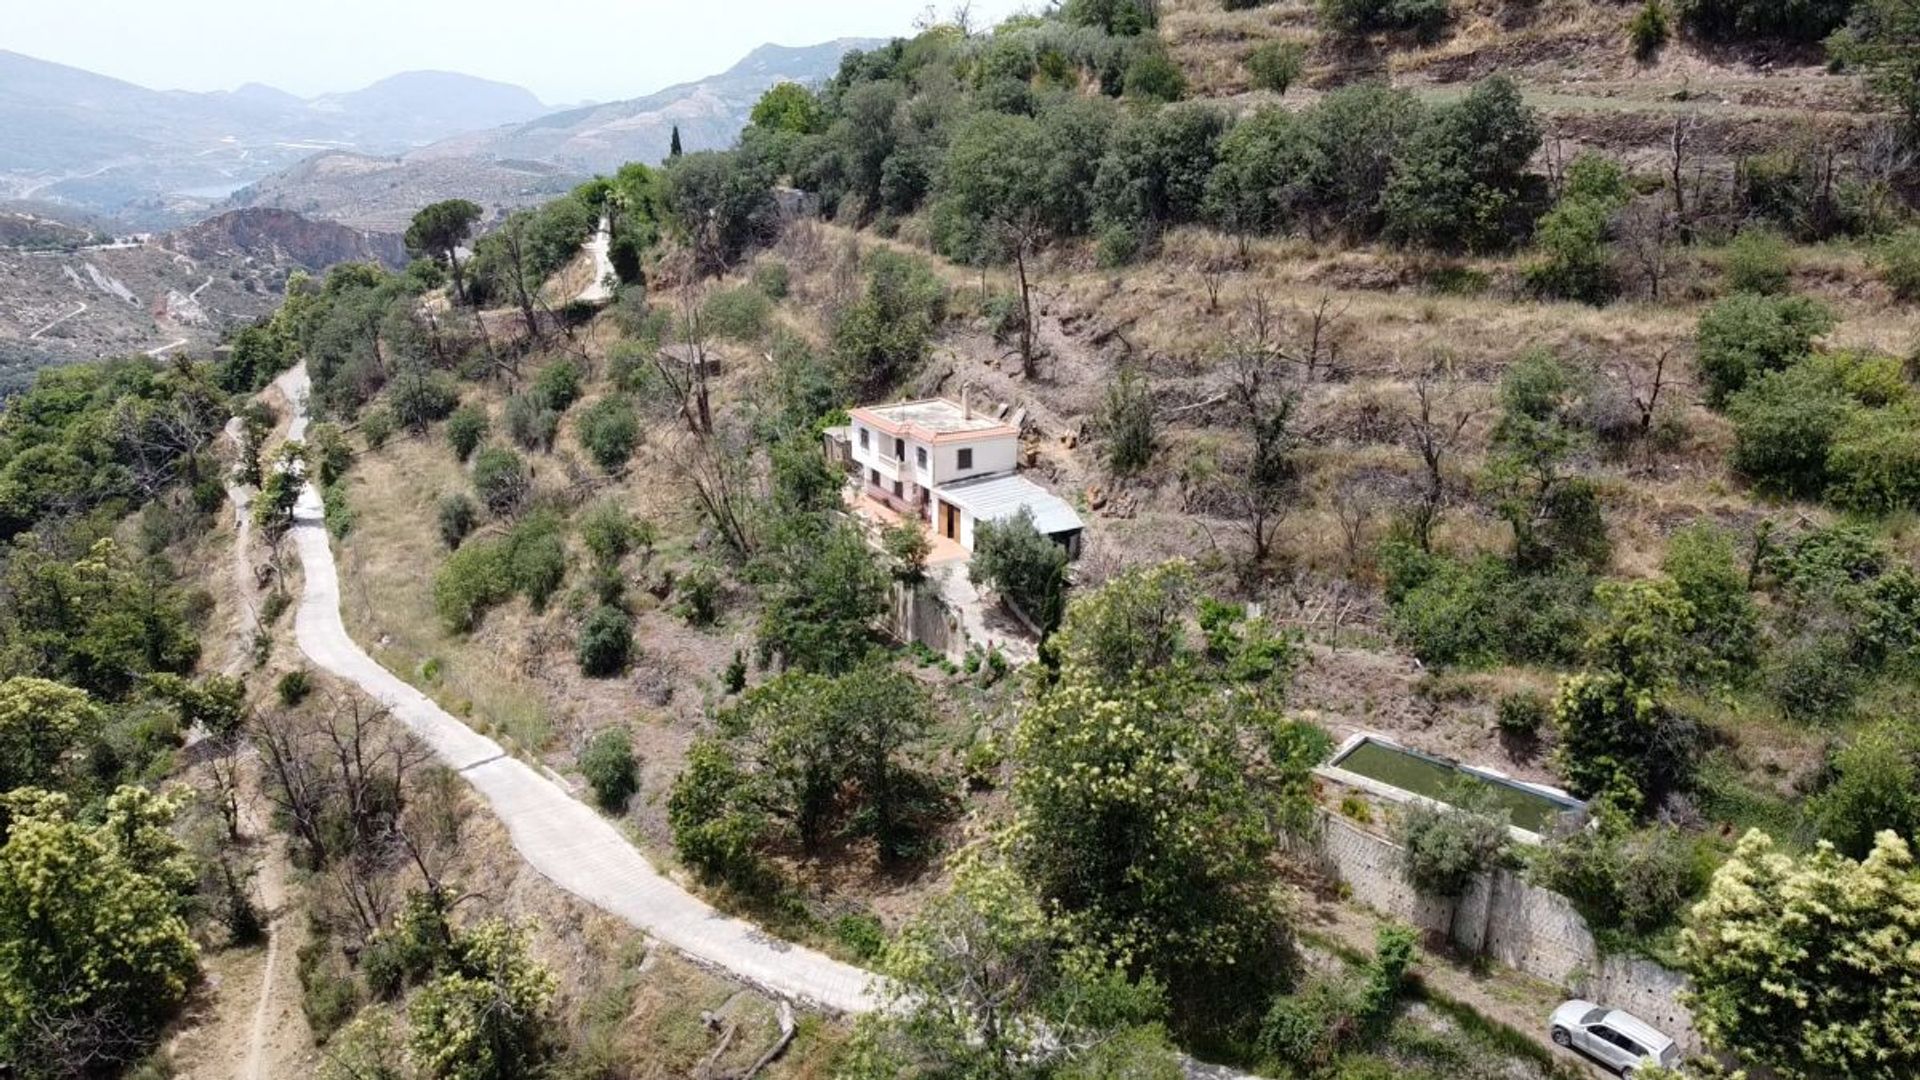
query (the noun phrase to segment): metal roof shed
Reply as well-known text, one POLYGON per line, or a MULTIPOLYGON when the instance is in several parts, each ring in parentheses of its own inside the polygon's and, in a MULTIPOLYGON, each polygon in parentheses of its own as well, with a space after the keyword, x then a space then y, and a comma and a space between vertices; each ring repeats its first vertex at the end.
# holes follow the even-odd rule
POLYGON ((1084 528, 1082 520, 1068 503, 1033 482, 1017 474, 976 479, 939 487, 937 493, 939 497, 969 513, 977 520, 998 521, 1016 516, 1023 507, 1030 510, 1036 530, 1045 535, 1055 535, 1078 532, 1084 528))

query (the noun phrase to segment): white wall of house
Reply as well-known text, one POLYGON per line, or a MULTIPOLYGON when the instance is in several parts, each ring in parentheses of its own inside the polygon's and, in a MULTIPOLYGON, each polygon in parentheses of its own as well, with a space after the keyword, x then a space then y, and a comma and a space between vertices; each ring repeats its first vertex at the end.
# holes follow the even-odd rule
POLYGON ((981 476, 1010 473, 1017 469, 1018 441, 1017 436, 1002 434, 969 441, 945 441, 933 446, 934 477, 937 484, 948 484, 981 476), (962 449, 971 451, 971 466, 963 469, 959 464, 962 449))

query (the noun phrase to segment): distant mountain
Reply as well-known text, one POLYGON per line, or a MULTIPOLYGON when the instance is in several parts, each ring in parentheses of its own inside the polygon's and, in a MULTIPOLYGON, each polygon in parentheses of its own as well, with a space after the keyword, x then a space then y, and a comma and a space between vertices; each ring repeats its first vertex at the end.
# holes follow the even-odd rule
POLYGON ((506 84, 444 72, 414 72, 395 76, 360 90, 305 99, 254 83, 229 92, 156 91, 75 68, 0 50, 0 198, 31 198, 70 205, 152 227, 190 220, 235 189, 287 167, 320 149, 352 149, 381 155, 401 152, 463 131, 523 122, 549 111, 529 91, 506 84))
POLYGON ((97 235, 28 213, 0 208, 0 397, 19 388, 37 367, 108 354, 180 349, 203 354, 228 326, 268 313, 278 304, 288 274, 296 269, 317 272, 344 261, 379 261, 396 267, 406 260, 400 237, 389 233, 371 233, 277 209, 246 209, 223 214, 190 227, 145 238, 105 242, 97 235))
POLYGON ((448 158, 418 161, 337 151, 319 153, 237 191, 217 209, 272 207, 293 210, 307 217, 340 222, 359 229, 402 233, 418 208, 443 199, 466 198, 496 212, 545 201, 569 190, 584 177, 548 163, 448 158))
MULTIPOLYGON (((354 92, 321 96, 307 103, 313 111, 334 114, 377 133, 380 139, 414 145, 444 138, 447 134, 530 120, 551 111, 530 92, 517 86, 447 72, 417 71, 393 76, 354 92)), ((370 149, 377 149, 371 140, 363 144, 370 149)))
POLYGON ((730 145, 745 125, 753 106, 765 90, 782 81, 817 83, 832 75, 847 52, 885 44, 875 39, 845 38, 806 47, 762 45, 724 73, 699 81, 680 84, 643 97, 559 112, 501 129, 456 136, 407 155, 409 160, 474 158, 544 161, 584 174, 608 172, 629 161, 658 162, 667 155, 672 129, 678 125, 686 151, 720 148, 730 145))

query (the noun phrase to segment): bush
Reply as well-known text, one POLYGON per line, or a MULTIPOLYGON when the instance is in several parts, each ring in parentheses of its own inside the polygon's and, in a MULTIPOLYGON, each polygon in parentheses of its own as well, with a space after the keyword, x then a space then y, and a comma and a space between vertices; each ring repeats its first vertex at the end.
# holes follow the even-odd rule
POLYGON ((1643 62, 1648 62, 1654 59, 1671 38, 1671 22, 1662 0, 1645 0, 1628 24, 1628 34, 1636 58, 1643 62))
POLYGON ((1501 731, 1514 738, 1531 739, 1537 737, 1551 717, 1551 702, 1545 695, 1533 690, 1521 690, 1504 696, 1499 702, 1497 723, 1501 731))
POLYGON ((1881 242, 1876 251, 1876 259, 1882 279, 1896 298, 1910 302, 1920 299, 1920 228, 1910 226, 1894 233, 1881 242))
POLYGON ((1455 789, 1459 805, 1437 808, 1424 804, 1411 804, 1402 812, 1397 839, 1403 849, 1403 870, 1409 882, 1423 895, 1450 898, 1462 895, 1474 876, 1497 866, 1503 859, 1511 839, 1505 814, 1483 810, 1477 789, 1466 787, 1467 781, 1455 789))
POLYGON ((1854 410, 1834 432, 1827 463, 1831 484, 1827 495, 1836 506, 1878 515, 1906 508, 1920 508, 1920 414, 1910 402, 1890 408, 1854 410))
POLYGON ((1046 633, 1059 625, 1065 605, 1067 554, 1064 548, 1036 530, 1030 511, 1023 507, 1015 517, 999 521, 976 521, 974 554, 967 567, 970 582, 989 586, 1014 605, 1046 633))
POLYGON ((702 562, 694 565, 682 574, 676 585, 679 613, 690 623, 697 626, 711 625, 718 617, 723 581, 717 569, 709 563, 702 562))
POLYGON ((465 544, 451 555, 434 577, 434 597, 437 612, 448 631, 461 634, 475 628, 486 611, 519 592, 537 608, 543 606, 564 580, 566 555, 557 520, 539 515, 517 526, 505 536, 465 544))
POLYGON ((516 444, 529 451, 551 451, 559 429, 560 415, 556 410, 541 407, 531 396, 516 395, 509 398, 505 407, 505 417, 509 433, 516 444))
POLYGON ((359 428, 366 447, 370 451, 379 450, 391 437, 396 427, 392 412, 385 408, 375 408, 367 412, 361 419, 359 428))
POLYGON ((447 421, 446 434, 457 459, 464 463, 475 451, 486 435, 489 425, 488 417, 483 409, 469 405, 457 409, 447 421))
POLYGON ((1787 370, 1764 373, 1729 401, 1727 411, 1734 424, 1736 439, 1732 464, 1763 490, 1804 497, 1819 497, 1829 482, 1829 456, 1835 440, 1860 407, 1813 364, 1800 364, 1787 370))
POLYGON ((1320 16, 1322 23, 1335 32, 1346 34, 1360 34, 1377 31, 1409 30, 1425 37, 1435 34, 1444 26, 1450 15, 1447 0, 1320 0, 1320 16))
POLYGON ((1843 635, 1812 633, 1793 640, 1781 651, 1770 682, 1773 694, 1787 718, 1801 724, 1824 726, 1842 723, 1852 716, 1854 704, 1866 675, 1853 655, 1850 643, 1843 635))
POLYGON ((604 470, 612 472, 625 465, 631 457, 639 438, 638 420, 631 402, 623 395, 616 394, 601 398, 584 412, 578 426, 580 440, 594 462, 604 470))
POLYGON ((702 317, 708 330, 720 336, 746 344, 756 344, 765 338, 774 307, 767 295, 753 285, 744 285, 714 292, 706 300, 702 308, 702 317))
POLYGON ((623 608, 603 603, 592 612, 582 630, 577 648, 577 654, 582 673, 590 677, 602 678, 620 674, 629 662, 632 649, 632 619, 623 608))
POLYGON ((1270 42, 1255 49, 1245 63, 1255 86, 1283 96, 1304 72, 1307 51, 1306 46, 1298 42, 1270 42))
POLYGON ((1110 386, 1097 424, 1107 443, 1105 456, 1109 467, 1116 476, 1130 475, 1146 467, 1151 458, 1155 444, 1153 395, 1149 385, 1130 368, 1124 368, 1110 386))
POLYGON ((1712 866, 1699 847, 1675 827, 1661 826, 1624 834, 1616 826, 1604 825, 1599 828, 1585 829, 1544 846, 1530 873, 1542 885, 1571 899, 1595 929, 1612 929, 1644 935, 1680 921, 1691 902, 1704 891, 1712 866))
POLYGON ((555 413, 564 413, 580 396, 582 376, 576 364, 571 359, 561 359, 549 365, 537 375, 529 393, 532 402, 542 410, 549 410, 555 413))
POLYGON ((1769 228, 1754 226, 1743 229, 1726 248, 1724 266, 1729 286, 1736 292, 1748 292, 1764 295, 1776 295, 1786 292, 1791 276, 1787 243, 1779 233, 1769 228))
POLYGON ((530 478, 523 460, 511 450, 501 447, 490 447, 478 453, 473 466, 473 482, 481 501, 492 514, 502 517, 510 517, 519 513, 524 507, 531 490, 530 478))
POLYGON ((1868 730, 1834 755, 1831 764, 1832 779, 1812 800, 1809 809, 1821 838, 1829 841, 1850 857, 1863 858, 1869 853, 1878 832, 1889 828, 1905 837, 1920 837, 1920 773, 1915 752, 1920 748, 1910 724, 1883 723, 1868 730))
POLYGON ((1564 663, 1576 658, 1591 605, 1592 579, 1575 569, 1519 574, 1503 559, 1490 555, 1464 561, 1426 554, 1396 542, 1381 551, 1389 576, 1388 594, 1395 634, 1422 660, 1432 664, 1483 665, 1500 661, 1564 663))
POLYGON ((397 422, 416 434, 424 433, 431 423, 446 418, 458 403, 458 390, 451 376, 441 372, 406 370, 397 375, 388 389, 388 403, 392 416, 397 422))
POLYGON ((508 536, 508 570, 514 590, 527 598, 536 610, 541 609, 563 583, 566 567, 566 553, 559 521, 543 514, 521 523, 508 536))
POLYGON ((303 669, 298 669, 285 673, 276 683, 276 694, 282 705, 291 708, 299 706, 311 693, 313 688, 311 676, 303 669))
POLYGON ((602 731, 592 738, 580 756, 579 765, 593 792, 597 803, 610 813, 624 813, 631 798, 639 789, 638 765, 629 733, 624 728, 611 728, 602 731))
POLYGON ((440 539, 449 550, 457 549, 477 524, 478 510, 473 501, 465 495, 456 493, 444 496, 439 501, 437 511, 440 539))
POLYGON ((617 501, 606 499, 594 504, 581 518, 579 528, 582 541, 597 564, 603 567, 614 567, 631 551, 641 532, 626 509, 617 501))
POLYGON ((1811 353, 1813 340, 1831 329, 1836 321, 1831 310, 1820 302, 1805 297, 1768 297, 1744 292, 1719 301, 1701 316, 1697 329, 1697 361, 1710 405, 1723 408, 1729 398, 1766 372, 1783 370, 1811 353))
POLYGON ((765 258, 755 264, 751 276, 752 286, 765 296, 773 300, 782 300, 788 296, 790 289, 790 272, 786 263, 777 259, 765 258))
POLYGON ((1187 84, 1185 76, 1164 47, 1156 44, 1137 46, 1124 74, 1124 94, 1128 99, 1147 102, 1168 103, 1179 101, 1187 95, 1187 84))

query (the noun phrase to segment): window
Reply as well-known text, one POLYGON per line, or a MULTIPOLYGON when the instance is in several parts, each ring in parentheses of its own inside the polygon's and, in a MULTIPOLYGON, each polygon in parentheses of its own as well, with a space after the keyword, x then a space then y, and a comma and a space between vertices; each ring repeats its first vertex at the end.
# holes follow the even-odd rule
POLYGON ((859 444, 862 450, 870 449, 869 430, 864 427, 858 428, 859 444))
POLYGON ((957 468, 960 470, 967 470, 973 468, 973 452, 971 448, 961 448, 958 452, 957 468))
POLYGON ((877 488, 881 483, 881 478, 877 470, 870 468, 869 472, 870 476, 870 483, 877 488))
POLYGON ((904 453, 905 445, 903 439, 897 438, 894 441, 894 450, 893 455, 896 460, 904 458, 904 453))
POLYGON ((896 498, 903 496, 903 486, 901 480, 895 480, 893 483, 893 493, 896 498))
POLYGON ((925 447, 916 447, 916 458, 918 467, 922 469, 926 469, 928 462, 928 454, 925 447))

